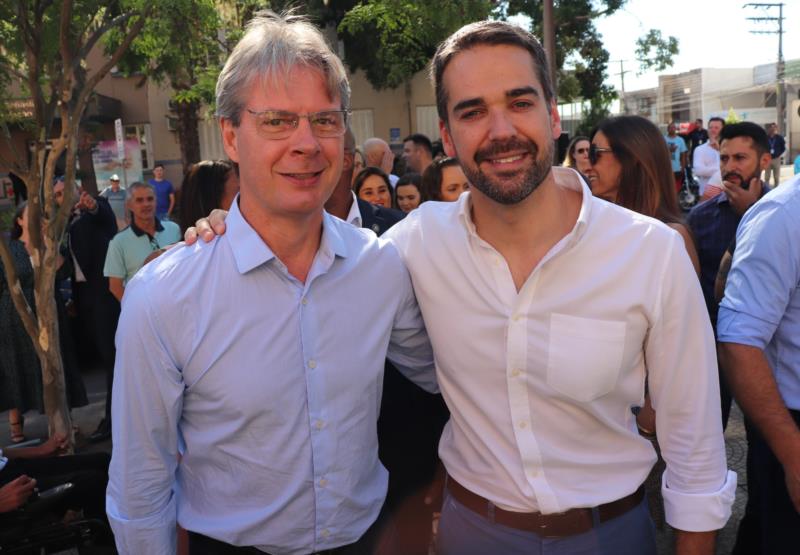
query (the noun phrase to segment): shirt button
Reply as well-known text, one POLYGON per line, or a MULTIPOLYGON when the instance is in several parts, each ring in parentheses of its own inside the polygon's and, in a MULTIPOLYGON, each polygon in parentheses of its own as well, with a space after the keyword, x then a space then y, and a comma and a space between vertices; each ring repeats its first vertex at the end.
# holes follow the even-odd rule
POLYGON ((512 370, 511 375, 513 377, 519 377, 521 373, 521 370, 517 368, 516 368, 512 370))
POLYGON ((325 538, 326 538, 329 536, 330 532, 327 528, 321 531, 321 536, 325 538))
POLYGON ((529 476, 532 478, 536 478, 539 476, 539 472, 537 470, 533 469, 532 468, 529 472, 529 476))
POLYGON ((308 367, 311 369, 315 369, 317 365, 316 361, 314 359, 310 359, 308 363, 308 367))
POLYGON ((527 423, 526 421, 522 421, 518 423, 519 427, 519 428, 524 429, 527 427, 527 423))
POLYGON ((301 301, 301 304, 305 306, 306 305, 308 304, 308 299, 305 297, 303 297, 301 301))
POLYGON ((322 487, 326 487, 328 483, 327 479, 323 478, 319 480, 319 486, 322 487))
POLYGON ((519 314, 514 314, 512 318, 512 319, 514 322, 518 322, 521 318, 521 315, 519 314))
POLYGON ((321 430, 324 426, 324 422, 321 420, 316 420, 315 423, 315 427, 317 430, 321 430))

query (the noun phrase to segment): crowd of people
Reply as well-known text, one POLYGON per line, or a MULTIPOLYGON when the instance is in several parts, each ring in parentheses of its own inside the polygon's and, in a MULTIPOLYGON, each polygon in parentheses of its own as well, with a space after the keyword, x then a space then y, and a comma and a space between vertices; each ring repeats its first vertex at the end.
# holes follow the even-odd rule
MULTIPOLYGON (((358 144, 348 126, 349 86, 342 64, 315 28, 300 17, 256 15, 219 76, 216 104, 227 160, 193 164, 177 192, 157 165, 153 180, 121 188, 116 174, 98 197, 79 192, 61 251, 85 337, 108 375, 106 414, 92 438, 114 440, 105 510, 121 553, 175 553, 181 527, 191 554, 263 553, 414 554, 472 555, 528 553, 655 554, 654 522, 675 528, 677 554, 714 554, 715 534, 729 519, 738 477, 727 468, 723 434, 734 398, 745 413, 748 432, 748 504, 733 553, 794 554, 800 513, 800 177, 779 186, 774 162, 786 148, 773 126, 699 119, 685 142, 671 122, 664 134, 646 117, 610 117, 570 143, 561 168, 553 162, 561 127, 544 51, 531 34, 502 22, 467 24, 441 44, 431 63, 442 134, 440 146, 419 132, 405 137, 399 156, 378 136, 358 144), (703 201, 684 215, 676 196, 685 179, 697 179, 703 201)), ((22 413, 41 408, 41 386, 31 342, 10 315, 0 317, 2 342, 3 408, 11 409, 12 441, 24 440, 22 413)), ((24 501, 32 479, 0 454, 0 511, 24 501)), ((32 272, 25 248, 25 206, 18 211, 12 247, 24 291, 32 304, 32 272)), ((33 455, 55 455, 60 437, 33 455)), ((78 389, 70 395, 74 406, 87 402, 78 389)), ((63 198, 64 181, 55 182, 56 199, 63 198)), ((0 308, 14 312, 1 289, 0 308)))

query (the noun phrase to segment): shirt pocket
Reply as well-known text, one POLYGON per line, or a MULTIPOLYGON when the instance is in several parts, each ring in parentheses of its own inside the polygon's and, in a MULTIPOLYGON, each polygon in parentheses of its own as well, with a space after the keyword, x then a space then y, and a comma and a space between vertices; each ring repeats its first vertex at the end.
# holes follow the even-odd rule
POLYGON ((550 320, 547 373, 547 383, 557 391, 580 402, 591 401, 610 392, 616 384, 623 360, 626 331, 626 322, 620 321, 593 319, 553 313, 550 320))

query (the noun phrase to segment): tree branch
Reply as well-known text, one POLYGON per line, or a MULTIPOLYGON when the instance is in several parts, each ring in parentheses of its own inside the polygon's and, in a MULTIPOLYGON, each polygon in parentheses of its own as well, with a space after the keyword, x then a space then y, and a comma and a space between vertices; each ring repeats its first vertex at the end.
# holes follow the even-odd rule
POLYGON ((80 92, 77 102, 74 109, 80 113, 82 113, 88 97, 102 78, 115 66, 122 57, 138 34, 140 33, 153 6, 152 3, 148 5, 130 29, 124 39, 117 48, 109 60, 96 72, 89 78, 80 92))
POLYGON ((118 15, 112 19, 108 20, 95 30, 81 49, 76 61, 86 58, 93 47, 102 36, 111 29, 117 26, 121 26, 136 14, 135 12, 129 12, 127 13, 118 15))
POLYGON ((67 71, 67 68, 71 66, 72 58, 72 54, 70 46, 70 26, 72 14, 73 0, 62 0, 59 30, 59 47, 61 55, 63 67, 62 71, 67 71))
POLYGON ((21 287, 9 246, 4 239, 0 239, 0 260, 5 271, 6 279, 10 294, 15 307, 21 319, 26 331, 33 340, 38 336, 38 327, 36 318, 23 293, 21 287))

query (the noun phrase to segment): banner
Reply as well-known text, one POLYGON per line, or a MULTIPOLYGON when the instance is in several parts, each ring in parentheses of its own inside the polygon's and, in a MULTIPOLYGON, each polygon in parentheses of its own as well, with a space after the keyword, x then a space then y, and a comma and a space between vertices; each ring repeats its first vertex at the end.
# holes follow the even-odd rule
POLYGON ((110 177, 114 174, 118 174, 123 184, 127 186, 137 181, 143 181, 143 173, 141 153, 141 146, 138 139, 126 139, 124 143, 125 149, 124 174, 118 158, 117 141, 113 140, 98 142, 92 152, 92 156, 98 189, 101 190, 108 186, 110 177))

